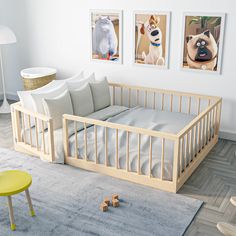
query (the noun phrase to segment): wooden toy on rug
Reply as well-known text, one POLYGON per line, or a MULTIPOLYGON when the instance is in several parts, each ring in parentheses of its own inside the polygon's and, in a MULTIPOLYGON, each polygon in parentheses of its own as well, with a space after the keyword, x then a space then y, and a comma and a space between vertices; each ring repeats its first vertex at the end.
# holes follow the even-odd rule
POLYGON ((119 200, 117 199, 113 199, 112 202, 112 206, 115 207, 119 207, 120 203, 119 205, 119 200))
POLYGON ((108 211, 108 205, 107 204, 103 202, 102 204, 101 202, 100 209, 100 210, 104 212, 108 211))
POLYGON ((119 195, 117 194, 113 194, 112 196, 112 200, 117 199, 118 200, 119 199, 119 195))
POLYGON ((106 203, 109 207, 111 204, 109 197, 105 197, 107 198, 104 198, 103 202, 106 203))

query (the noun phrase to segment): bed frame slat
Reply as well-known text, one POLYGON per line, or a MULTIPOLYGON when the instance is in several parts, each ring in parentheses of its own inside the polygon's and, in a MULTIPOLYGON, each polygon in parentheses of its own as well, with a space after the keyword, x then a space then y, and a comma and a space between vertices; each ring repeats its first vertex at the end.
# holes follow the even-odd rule
POLYGON ((153 96, 153 109, 156 109, 156 93, 154 91, 153 96))
POLYGON ((41 123, 42 129, 42 134, 43 148, 43 153, 46 154, 45 145, 45 131, 44 122, 42 119, 41 123))
POLYGON ((118 135, 119 130, 117 129, 116 129, 116 163, 115 161, 116 169, 120 168, 119 167, 119 140, 118 142, 119 133, 118 135))
POLYGON ((147 91, 145 91, 145 108, 147 108, 147 91))
POLYGON ((129 87, 128 94, 128 99, 129 109, 131 106, 131 89, 129 87))
POLYGON ((164 108, 164 104, 165 100, 164 102, 165 98, 165 94, 163 92, 162 95, 162 104, 161 108, 163 112, 164 108))
POLYGON ((129 171, 129 133, 127 130, 126 135, 126 169, 128 173, 129 171))
POLYGON ((84 123, 84 149, 85 153, 84 151, 84 157, 86 161, 88 161, 87 152, 87 125, 84 121, 83 125, 84 123))
POLYGON ((38 133, 38 119, 36 118, 34 119, 35 123, 35 132, 36 146, 37 150, 39 150, 39 146, 38 133))
POLYGON ((78 144, 77 129, 77 123, 78 122, 74 121, 74 128, 75 142, 75 158, 78 159, 78 144))
POLYGON ((108 166, 108 129, 109 128, 105 127, 105 165, 108 166))
POLYGON ((182 110, 182 96, 179 96, 179 111, 181 114, 182 110))
POLYGON ((170 110, 172 113, 173 109, 173 94, 171 94, 170 97, 170 110))
POLYGON ((150 140, 149 143, 150 141, 149 154, 149 176, 151 179, 152 175, 152 136, 150 136, 150 140))
POLYGON ((188 99, 188 114, 192 113, 191 112, 191 96, 189 96, 188 99))
POLYGON ((30 136, 30 145, 32 148, 32 136, 31 123, 30 115, 28 115, 28 125, 30 136))
POLYGON ((98 126, 94 125, 94 138, 95 142, 94 145, 95 143, 94 149, 95 147, 95 163, 98 164, 98 156, 97 141, 97 127, 98 126))
POLYGON ((141 173, 140 168, 140 153, 141 139, 141 134, 138 134, 138 166, 137 164, 138 168, 137 172, 140 176, 141 173))
POLYGON ((162 145, 161 160, 161 180, 163 180, 164 176, 164 163, 165 149, 165 140, 166 139, 162 138, 162 145))

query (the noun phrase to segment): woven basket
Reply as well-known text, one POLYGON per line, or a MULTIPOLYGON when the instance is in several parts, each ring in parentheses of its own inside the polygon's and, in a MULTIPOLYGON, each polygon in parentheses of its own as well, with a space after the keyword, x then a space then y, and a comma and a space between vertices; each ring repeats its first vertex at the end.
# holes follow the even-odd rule
POLYGON ((29 79, 24 78, 22 77, 24 85, 24 89, 27 90, 33 90, 41 87, 56 79, 56 74, 52 74, 52 75, 45 76, 37 78, 29 79))
POLYGON ((41 87, 56 79, 56 70, 52 68, 42 67, 35 67, 31 68, 28 68, 21 71, 21 75, 23 80, 25 90, 33 90, 41 87))

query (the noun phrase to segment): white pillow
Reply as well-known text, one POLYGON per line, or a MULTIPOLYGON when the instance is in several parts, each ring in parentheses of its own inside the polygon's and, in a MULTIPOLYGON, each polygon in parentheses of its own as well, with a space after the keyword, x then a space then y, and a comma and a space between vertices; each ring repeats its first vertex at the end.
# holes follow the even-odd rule
POLYGON ((97 111, 105 108, 109 106, 110 106, 111 100, 109 86, 108 82, 106 77, 105 76, 102 80, 90 83, 90 86, 93 98, 94 107, 95 111, 97 111))
POLYGON ((69 81, 71 80, 67 81, 66 82, 69 90, 76 90, 81 88, 86 84, 92 82, 96 81, 95 80, 95 75, 94 73, 92 74, 86 78, 79 80, 69 81))
POLYGON ((85 78, 84 75, 84 71, 81 72, 76 74, 69 78, 63 80, 66 82, 71 81, 75 81, 80 80, 85 78))
POLYGON ((45 98, 41 101, 43 101, 43 104, 46 115, 51 117, 53 121, 53 126, 54 130, 57 129, 62 128, 62 118, 63 114, 68 114, 72 115, 73 113, 73 109, 70 94, 68 90, 67 90, 59 96, 51 99, 47 99, 45 98))
POLYGON ((27 109, 31 111, 34 111, 34 103, 31 94, 34 93, 46 92, 50 90, 56 86, 57 86, 62 83, 60 80, 54 80, 52 81, 46 85, 37 89, 33 90, 21 91, 17 91, 17 93, 18 95, 22 106, 27 109))
POLYGON ((41 114, 45 114, 44 108, 42 103, 42 99, 51 99, 61 95, 62 94, 67 90, 67 86, 65 82, 63 83, 62 83, 57 86, 55 86, 51 89, 45 92, 35 93, 37 92, 35 92, 31 94, 34 104, 34 111, 41 114))
POLYGON ((93 99, 91 91, 89 84, 85 84, 81 89, 75 90, 71 90, 70 93, 73 106, 74 115, 79 116, 86 116, 94 112, 94 108, 93 99))

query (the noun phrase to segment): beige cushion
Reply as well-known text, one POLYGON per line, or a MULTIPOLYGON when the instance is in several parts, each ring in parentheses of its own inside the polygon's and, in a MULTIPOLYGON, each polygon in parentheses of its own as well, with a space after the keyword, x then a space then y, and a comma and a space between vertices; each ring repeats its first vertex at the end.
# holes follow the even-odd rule
POLYGON ((94 82, 91 82, 90 85, 91 90, 93 98, 94 107, 95 111, 97 111, 105 108, 109 106, 110 106, 110 100, 111 100, 110 96, 109 85, 106 77, 105 76, 102 80, 94 82))
POLYGON ((70 90, 71 98, 73 106, 74 115, 81 116, 86 116, 94 112, 94 107, 92 95, 91 90, 89 84, 87 84, 80 89, 76 90, 70 90))
POLYGON ((47 115, 53 119, 53 125, 54 129, 57 129, 62 128, 62 119, 63 114, 68 114, 72 115, 73 113, 73 109, 70 94, 68 90, 67 90, 59 96, 52 99, 48 99, 44 98, 43 100, 43 104, 46 115, 47 115))

